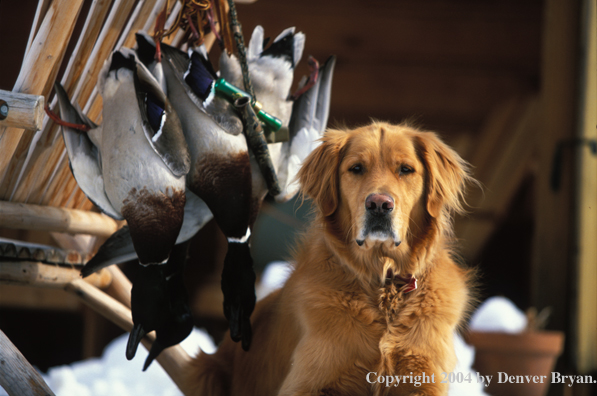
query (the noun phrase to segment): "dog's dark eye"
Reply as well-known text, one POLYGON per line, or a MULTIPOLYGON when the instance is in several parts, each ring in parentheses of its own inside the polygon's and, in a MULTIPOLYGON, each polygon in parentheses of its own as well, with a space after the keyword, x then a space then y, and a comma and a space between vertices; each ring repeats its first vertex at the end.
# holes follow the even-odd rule
POLYGON ((351 172, 355 174, 362 174, 364 171, 364 167, 360 164, 355 164, 357 165, 353 165, 349 170, 351 172))
POLYGON ((410 174, 414 172, 414 169, 409 166, 404 165, 400 167, 399 170, 400 175, 405 175, 410 174))

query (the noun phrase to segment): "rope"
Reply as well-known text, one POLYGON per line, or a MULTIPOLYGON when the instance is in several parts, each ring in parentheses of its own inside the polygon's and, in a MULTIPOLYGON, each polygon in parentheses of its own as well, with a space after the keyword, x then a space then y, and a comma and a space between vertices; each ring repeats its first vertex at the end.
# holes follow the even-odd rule
POLYGON ((47 103, 44 109, 49 118, 59 125, 64 126, 75 129, 82 132, 88 132, 91 128, 88 126, 83 124, 79 124, 71 123, 61 119, 58 115, 56 115, 49 107, 47 103))
MULTIPOLYGON (((156 60, 160 60, 161 56, 160 51, 159 44, 165 36, 169 36, 179 28, 190 29, 193 37, 188 41, 195 41, 198 46, 203 43, 205 35, 204 30, 204 26, 210 26, 209 17, 212 4, 210 0, 180 0, 182 5, 175 21, 169 29, 165 31, 165 25, 170 4, 170 0, 168 0, 165 4, 163 9, 157 17, 154 32, 154 39, 156 43, 156 60)), ((214 29, 214 33, 217 34, 214 29)))

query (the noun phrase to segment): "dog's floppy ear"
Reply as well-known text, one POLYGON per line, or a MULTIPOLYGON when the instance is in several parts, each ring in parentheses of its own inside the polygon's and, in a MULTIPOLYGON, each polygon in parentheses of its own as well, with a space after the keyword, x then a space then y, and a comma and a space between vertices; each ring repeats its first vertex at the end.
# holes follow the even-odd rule
POLYGON ((301 185, 302 194, 308 196, 315 202, 322 212, 323 216, 330 216, 336 211, 339 199, 338 178, 339 165, 341 160, 341 153, 347 138, 346 132, 337 130, 328 130, 322 138, 322 142, 318 147, 313 150, 305 160, 298 174, 298 178, 301 185))
POLYGON ((432 217, 439 218, 444 210, 448 216, 453 213, 464 213, 463 200, 465 185, 474 180, 469 173, 469 164, 465 161, 453 150, 439 139, 433 132, 417 132, 415 139, 419 155, 423 162, 427 172, 426 180, 427 210, 432 217))

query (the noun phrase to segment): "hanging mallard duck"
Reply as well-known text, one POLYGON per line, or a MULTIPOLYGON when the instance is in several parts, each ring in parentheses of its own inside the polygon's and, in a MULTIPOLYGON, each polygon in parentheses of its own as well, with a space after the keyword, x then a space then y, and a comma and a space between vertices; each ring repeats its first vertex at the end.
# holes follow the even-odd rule
POLYGON ((291 199, 297 194, 300 187, 296 178, 304 160, 319 144, 327 125, 329 114, 329 106, 331 99, 331 88, 336 56, 330 56, 321 68, 315 59, 310 58, 310 66, 312 70, 310 79, 303 81, 298 91, 299 94, 293 103, 292 112, 289 124, 289 140, 282 143, 276 161, 276 169, 281 191, 275 198, 277 202, 285 202, 291 199))
MULTIPOLYGON (((250 316, 255 304, 253 261, 250 254, 249 241, 253 224, 262 201, 268 191, 280 201, 288 200, 297 192, 297 185, 291 183, 303 159, 312 149, 326 126, 334 61, 330 59, 321 70, 315 63, 310 83, 302 87, 303 94, 294 99, 289 95, 295 67, 302 56, 305 39, 303 33, 295 33, 294 28, 286 29, 266 49, 262 27, 255 28, 246 54, 241 44, 238 58, 231 54, 231 33, 224 29, 220 38, 224 50, 220 63, 220 73, 216 73, 200 43, 203 29, 213 26, 213 10, 195 7, 185 0, 177 19, 192 32, 187 53, 162 43, 160 38, 171 32, 164 32, 165 10, 158 18, 155 37, 137 34, 136 62, 153 75, 153 88, 168 98, 168 109, 178 116, 180 131, 187 145, 180 152, 186 160, 184 182, 186 200, 175 247, 165 265, 140 267, 133 287, 132 300, 134 327, 127 346, 127 357, 132 358, 143 335, 156 329, 156 340, 146 361, 145 369, 162 349, 179 342, 189 334, 192 323, 182 281, 182 271, 185 262, 187 241, 213 217, 229 240, 222 278, 225 314, 230 324, 231 337, 248 351, 251 338, 250 316), (270 142, 288 140, 282 144, 270 142)), ((137 248, 134 226, 130 223, 111 236, 81 272, 85 276, 115 262, 121 262, 142 256, 137 248)), ((148 121, 162 126, 162 119, 155 118, 156 108, 150 99, 148 121)), ((232 28, 239 43, 238 29, 232 28)), ((219 20, 225 19, 219 10, 219 20)))
POLYGON ((185 177, 190 168, 190 157, 179 119, 157 81, 130 50, 125 49, 113 53, 100 74, 99 87, 103 100, 103 124, 98 127, 72 105, 60 84, 55 86, 59 101, 62 118, 70 124, 62 124, 63 134, 73 174, 84 193, 106 213, 117 219, 126 219, 131 242, 141 265, 132 292, 132 310, 134 326, 127 348, 127 357, 132 358, 140 339, 148 332, 156 330, 157 338, 150 354, 151 360, 165 347, 179 343, 191 332, 192 322, 181 280, 180 251, 170 258, 172 249, 179 250, 184 248, 174 247, 183 223, 185 200, 185 177))
POLYGON ((62 125, 63 135, 74 177, 85 194, 104 212, 114 218, 127 220, 135 250, 142 265, 162 264, 166 262, 180 230, 184 213, 186 176, 190 168, 190 156, 179 119, 157 82, 145 67, 139 62, 132 51, 124 49, 113 53, 100 74, 99 86, 103 101, 103 122, 101 126, 96 125, 71 104, 60 83, 55 85, 63 120, 79 125, 83 132, 75 126, 62 125))

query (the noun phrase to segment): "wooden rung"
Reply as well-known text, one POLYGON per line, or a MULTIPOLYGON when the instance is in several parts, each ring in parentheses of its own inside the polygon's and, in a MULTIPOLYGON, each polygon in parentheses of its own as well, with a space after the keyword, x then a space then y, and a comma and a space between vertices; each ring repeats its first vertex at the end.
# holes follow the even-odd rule
MULTIPOLYGON (((37 287, 56 288, 62 288, 67 284, 75 280, 81 279, 80 268, 71 268, 37 262, 23 261, 0 261, 0 283, 24 285, 37 287)), ((104 289, 109 287, 112 282, 112 275, 108 270, 103 269, 85 278, 85 281, 99 288, 104 289)))
POLYGON ((110 272, 113 280, 108 288, 105 292, 123 304, 130 309, 131 307, 131 297, 132 283, 117 265, 112 265, 104 269, 110 272))
POLYGON ((43 96, 11 92, 11 91, 0 90, 0 126, 18 128, 37 131, 42 128, 44 113, 44 105, 45 101, 43 96))
POLYGON ((75 234, 79 233, 107 237, 111 235, 119 228, 119 224, 113 219, 105 215, 93 212, 71 209, 29 204, 0 201, 0 228, 7 228, 44 231, 57 232, 63 232, 75 234))

